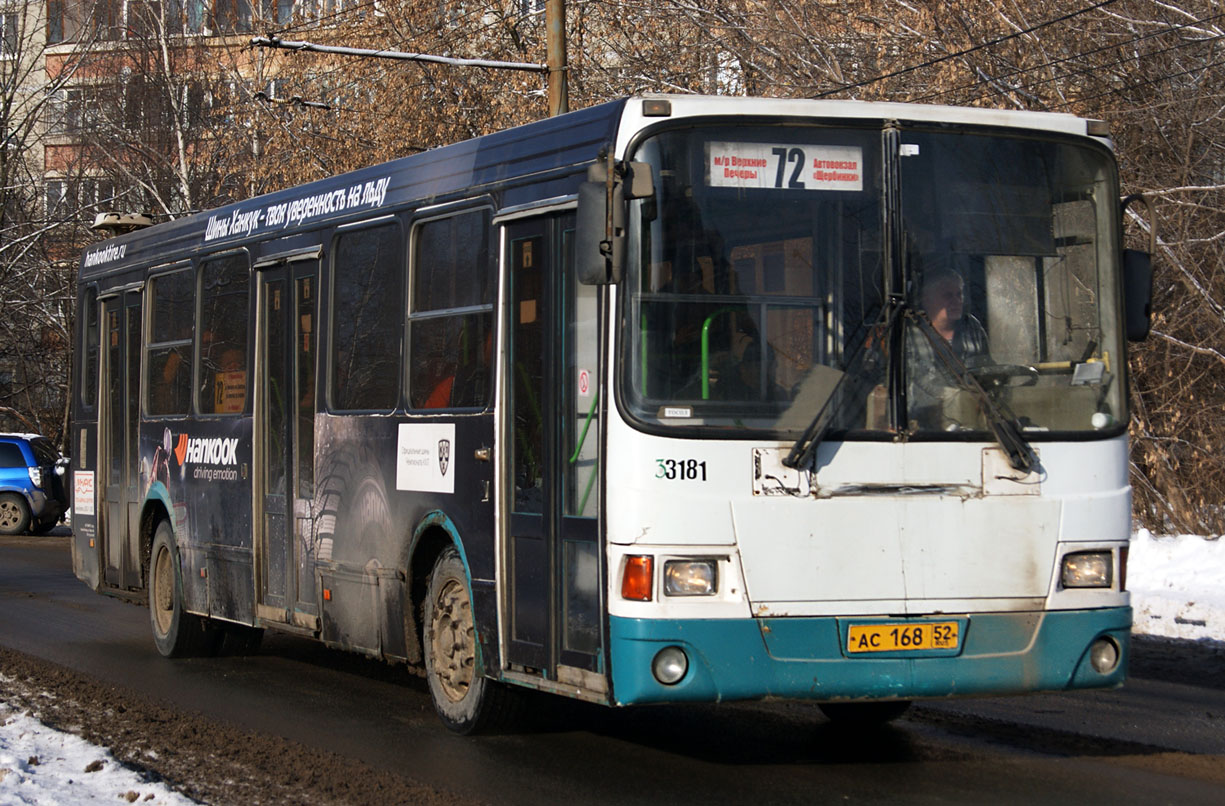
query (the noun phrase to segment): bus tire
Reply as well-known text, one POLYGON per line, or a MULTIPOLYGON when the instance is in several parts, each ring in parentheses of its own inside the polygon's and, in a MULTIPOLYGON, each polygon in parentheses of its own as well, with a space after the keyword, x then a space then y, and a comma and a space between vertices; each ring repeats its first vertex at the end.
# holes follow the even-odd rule
POLYGON ((909 709, 912 703, 908 700, 861 702, 835 702, 819 703, 819 708, 830 721, 842 726, 866 728, 883 725, 900 717, 909 709))
POLYGON ((435 710, 448 729, 464 735, 495 731, 508 727, 518 719, 520 702, 519 693, 496 681, 484 676, 478 664, 474 621, 466 572, 455 547, 448 547, 439 556, 431 573, 423 614, 423 646, 427 681, 435 710))
POLYGON ((0 497, 0 534, 7 535, 19 535, 25 533, 30 524, 30 510, 25 500, 21 495, 14 493, 2 493, 0 497))
POLYGON ((167 520, 162 520, 157 526, 151 549, 149 569, 148 592, 150 615, 153 635, 158 651, 167 658, 188 657, 214 654, 218 643, 217 631, 206 618, 186 612, 183 607, 183 589, 180 559, 172 528, 167 520))

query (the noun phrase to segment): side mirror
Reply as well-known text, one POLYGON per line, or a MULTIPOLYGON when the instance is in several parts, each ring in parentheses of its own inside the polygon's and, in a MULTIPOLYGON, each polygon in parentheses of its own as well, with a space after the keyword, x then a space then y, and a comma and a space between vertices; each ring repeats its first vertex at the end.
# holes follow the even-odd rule
POLYGON ((1151 329, 1151 306, 1153 275, 1152 257, 1157 247, 1157 227, 1156 212, 1149 199, 1142 194, 1133 194, 1121 199, 1121 213, 1125 216, 1129 207, 1136 202, 1142 203, 1146 209, 1149 244, 1148 251, 1124 249, 1122 260, 1125 322, 1127 337, 1130 341, 1140 341, 1146 339, 1151 329))
POLYGON ((1123 283, 1125 322, 1127 338, 1131 341, 1142 341, 1148 337, 1151 326, 1151 304, 1153 276, 1151 254, 1139 250, 1127 249, 1123 251, 1123 283))
POLYGON ((609 164, 597 163, 588 169, 588 180, 579 186, 576 228, 576 265, 579 282, 590 285, 606 284, 619 282, 623 274, 625 258, 627 200, 651 197, 654 191, 650 166, 644 163, 611 163, 611 176, 609 164))

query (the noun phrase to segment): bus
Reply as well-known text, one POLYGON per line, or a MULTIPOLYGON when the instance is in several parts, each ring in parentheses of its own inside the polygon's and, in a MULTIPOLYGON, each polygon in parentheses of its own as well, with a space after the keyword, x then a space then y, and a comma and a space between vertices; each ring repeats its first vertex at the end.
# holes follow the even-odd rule
POLYGON ((1151 255, 1122 246, 1125 209, 1107 125, 1072 115, 868 102, 650 95, 622 99, 122 234, 86 248, 80 262, 72 421, 74 574, 100 593, 147 600, 155 646, 166 657, 254 651, 268 629, 423 670, 441 721, 461 734, 512 724, 526 688, 613 706, 783 698, 813 700, 830 719, 880 723, 918 699, 1120 686, 1126 673, 1132 615, 1125 581, 1130 519, 1126 342, 1148 334, 1151 255))

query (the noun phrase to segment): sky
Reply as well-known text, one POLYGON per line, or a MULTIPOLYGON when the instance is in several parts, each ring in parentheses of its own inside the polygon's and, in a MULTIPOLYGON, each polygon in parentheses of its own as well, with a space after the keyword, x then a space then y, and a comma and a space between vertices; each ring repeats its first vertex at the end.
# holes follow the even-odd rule
MULTIPOLYGON (((0 805, 65 806, 89 802, 124 803, 177 806, 194 802, 159 783, 145 782, 138 773, 119 764, 110 753, 75 736, 50 729, 21 712, 10 709, 0 693, 0 805)), ((1155 536, 1142 529, 1132 537, 1126 586, 1131 590, 1135 632, 1181 639, 1225 642, 1225 540, 1192 536, 1155 536)), ((7 681, 0 674, 0 685, 7 681)))

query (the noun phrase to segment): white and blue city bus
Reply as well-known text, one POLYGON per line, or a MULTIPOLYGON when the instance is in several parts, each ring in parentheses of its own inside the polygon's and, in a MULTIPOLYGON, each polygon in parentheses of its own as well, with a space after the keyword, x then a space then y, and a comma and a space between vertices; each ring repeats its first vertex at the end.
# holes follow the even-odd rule
POLYGON ((449 728, 468 733, 510 718, 521 687, 612 705, 770 698, 812 699, 834 718, 891 719, 912 699, 1117 686, 1125 676, 1131 616, 1124 575, 1130 527, 1125 340, 1147 333, 1148 255, 1124 249, 1117 171, 1104 124, 1067 115, 836 101, 650 96, 624 99, 121 235, 85 250, 79 278, 79 364, 74 379, 74 571, 99 592, 148 598, 155 642, 165 656, 251 650, 267 628, 424 669, 437 710, 449 728))

